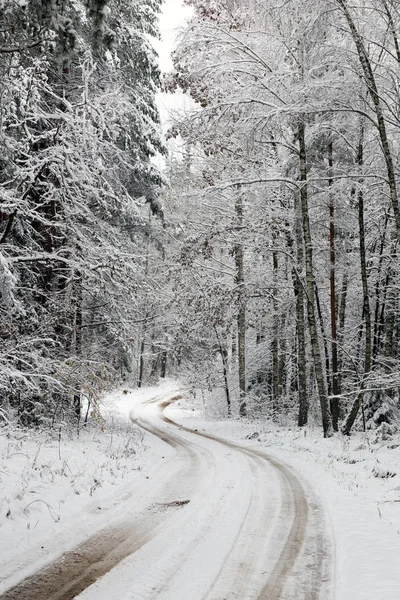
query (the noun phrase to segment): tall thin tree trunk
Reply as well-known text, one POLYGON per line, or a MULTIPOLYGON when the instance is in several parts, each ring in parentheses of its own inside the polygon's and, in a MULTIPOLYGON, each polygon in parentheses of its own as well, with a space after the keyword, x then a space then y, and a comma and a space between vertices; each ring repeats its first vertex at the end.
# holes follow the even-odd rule
MULTIPOLYGON (((240 396, 239 403, 239 414, 243 417, 247 415, 246 394, 246 311, 244 281, 244 249, 242 243, 237 243, 235 247, 235 259, 236 273, 235 282, 238 288, 239 307, 237 317, 238 341, 238 359, 239 381, 239 392, 240 396)), ((240 189, 238 189, 235 205, 238 227, 239 232, 243 224, 243 217, 244 213, 243 198, 240 189)))
POLYGON ((305 128, 304 121, 300 120, 298 128, 299 150, 300 184, 300 194, 302 218, 304 242, 306 275, 307 310, 311 345, 314 367, 318 390, 322 419, 324 437, 332 436, 332 423, 320 350, 318 337, 317 324, 315 313, 315 295, 313 265, 313 257, 311 231, 310 225, 308 203, 308 183, 307 158, 305 136, 305 128))
POLYGON ((307 394, 306 352, 305 337, 304 293, 303 283, 300 275, 303 269, 304 253, 302 231, 302 216, 297 194, 295 195, 295 226, 296 248, 296 261, 297 267, 294 271, 293 276, 293 281, 296 304, 296 321, 297 343, 297 370, 299 403, 298 424, 301 427, 307 424, 308 420, 308 408, 309 406, 307 394))
MULTIPOLYGON (((345 324, 346 310, 348 287, 348 273, 347 268, 343 275, 338 314, 338 345, 342 346, 344 338, 344 330, 345 324)), ((342 385, 342 371, 343 361, 341 357, 342 353, 338 357, 338 376, 339 382, 338 386, 341 391, 342 385)))
MULTIPOLYGON (((138 388, 141 388, 143 384, 143 380, 145 363, 145 357, 144 355, 146 343, 147 327, 147 320, 148 316, 147 311, 145 317, 141 333, 141 337, 139 353, 139 361, 138 388)), ((149 270, 149 255, 150 237, 148 233, 146 236, 146 244, 145 267, 144 273, 147 278, 149 270)), ((151 208, 149 205, 148 218, 149 229, 150 231, 151 215, 152 217, 151 208)), ((144 301, 147 305, 147 293, 144 297, 144 301)))
POLYGON ((381 349, 385 326, 385 317, 386 311, 387 295, 388 291, 390 282, 390 270, 388 270, 385 279, 383 294, 382 303, 381 301, 379 320, 377 334, 377 344, 378 352, 380 348, 381 349))
MULTIPOLYGON (((81 356, 82 350, 82 329, 83 317, 82 313, 83 295, 83 288, 82 275, 77 272, 77 280, 75 285, 76 289, 75 310, 75 353, 77 357, 81 356)), ((81 415, 81 395, 80 390, 76 390, 74 394, 73 404, 76 417, 78 421, 78 428, 81 415)))
POLYGON ((327 382, 327 388, 328 396, 332 395, 331 394, 330 360, 329 353, 325 324, 320 301, 319 297, 319 293, 317 283, 314 284, 315 290, 315 297, 318 319, 320 324, 321 334, 324 352, 325 360, 325 367, 327 382))
POLYGON ((279 330, 278 307, 277 289, 278 257, 277 253, 275 250, 272 254, 273 264, 273 279, 274 283, 273 296, 273 309, 274 313, 273 318, 273 328, 272 351, 272 380, 273 384, 272 388, 273 394, 273 409, 275 410, 279 407, 277 402, 279 394, 279 347, 278 342, 279 330))
POLYGON ((142 387, 143 380, 144 366, 144 362, 145 340, 145 332, 143 332, 141 341, 140 346, 139 366, 138 383, 137 381, 138 389, 142 387))
MULTIPOLYGON (((358 193, 358 216, 359 230, 360 252, 360 265, 363 295, 363 311, 365 327, 365 350, 364 373, 363 379, 361 383, 361 389, 346 419, 342 429, 342 434, 349 435, 359 411, 362 405, 364 396, 364 390, 363 390, 365 378, 371 370, 372 360, 372 329, 370 305, 367 270, 365 241, 364 206, 364 198, 363 191, 361 188, 358 193)), ((361 170, 363 163, 363 129, 361 133, 358 151, 357 162, 361 170)))
MULTIPOLYGON (((393 354, 394 335, 394 331, 396 308, 396 292, 392 283, 389 287, 387 291, 386 312, 386 333, 384 349, 384 355, 386 359, 392 358, 393 354)), ((393 281, 394 277, 392 274, 390 268, 389 273, 389 282, 393 281)), ((387 362, 387 369, 389 366, 389 359, 387 362)))
MULTIPOLYGON (((331 384, 331 392, 332 396, 330 402, 333 429, 338 432, 338 427, 340 408, 339 401, 340 389, 339 385, 338 364, 337 330, 336 325, 336 296, 335 273, 336 265, 335 236, 335 214, 334 195, 330 189, 329 207, 330 219, 330 232, 329 236, 330 246, 330 302, 331 324, 331 363, 332 367, 331 384)), ((328 184, 331 189, 333 185, 333 144, 331 139, 328 144, 329 179, 328 184)))
POLYGON ((278 397, 281 397, 284 393, 284 387, 287 374, 286 365, 286 339, 284 334, 286 323, 286 316, 284 313, 279 324, 279 334, 278 338, 279 346, 278 371, 278 397))
MULTIPOLYGON (((375 306, 374 315, 373 338, 373 348, 372 352, 374 361, 380 351, 380 322, 381 300, 382 271, 384 260, 384 252, 387 234, 387 227, 389 219, 389 212, 386 212, 384 227, 380 245, 379 260, 377 273, 375 287, 375 306)), ((385 299, 384 298, 382 305, 384 305, 385 299)), ((385 293, 384 297, 386 297, 385 293)))

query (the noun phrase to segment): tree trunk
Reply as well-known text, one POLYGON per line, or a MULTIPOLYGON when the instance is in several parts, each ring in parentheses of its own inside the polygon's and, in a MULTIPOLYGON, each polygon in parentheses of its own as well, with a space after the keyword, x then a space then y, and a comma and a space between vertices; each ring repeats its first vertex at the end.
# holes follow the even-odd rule
POLYGON ((297 368, 298 390, 299 402, 298 425, 301 427, 307 424, 308 420, 308 408, 309 406, 307 394, 306 352, 305 339, 304 291, 303 283, 300 275, 303 269, 304 253, 302 231, 302 216, 297 194, 295 197, 295 227, 296 249, 296 261, 297 267, 293 272, 293 281, 296 304, 296 321, 297 343, 297 368))
POLYGON ((387 293, 389 288, 390 280, 390 271, 388 271, 386 275, 385 280, 383 291, 383 296, 380 307, 379 311, 379 315, 377 333, 377 340, 376 344, 378 353, 383 343, 382 340, 383 336, 385 327, 385 317, 386 311, 387 293))
MULTIPOLYGON (((155 378, 158 369, 159 359, 159 353, 157 348, 155 347, 153 343, 154 339, 152 335, 152 342, 151 351, 152 357, 150 373, 149 378, 150 381, 155 378)), ((177 365, 180 366, 180 364, 177 365)))
POLYGON ((142 387, 143 380, 144 366, 144 360, 145 340, 144 338, 145 332, 143 332, 143 336, 140 345, 139 367, 138 382, 137 381, 138 389, 142 387))
MULTIPOLYGON (((12 229, 13 223, 17 213, 17 209, 16 209, 8 216, 7 223, 5 228, 0 238, 0 244, 1 244, 5 243, 12 229)), ((4 219, 3 220, 3 214, 0 210, 0 225, 4 219)))
MULTIPOLYGON (((338 367, 337 329, 336 326, 336 293, 335 270, 336 266, 335 235, 335 214, 334 197, 332 191, 330 191, 329 205, 330 219, 330 232, 329 236, 330 244, 330 296, 331 330, 331 363, 332 367, 331 374, 331 391, 330 406, 332 417, 332 423, 334 431, 338 431, 338 425, 340 409, 339 398, 340 393, 338 367)), ((333 143, 329 141, 328 148, 329 180, 328 185, 332 189, 333 181, 333 143)))
MULTIPOLYGON (((81 356, 82 350, 82 320, 83 288, 82 275, 79 273, 76 274, 77 279, 74 287, 76 288, 75 295, 76 293, 75 304, 75 353, 77 357, 81 356)), ((81 417, 81 395, 80 390, 76 389, 74 393, 73 404, 74 412, 78 422, 78 428, 81 417)))
MULTIPOLYGON (((144 368, 145 364, 144 355, 146 342, 147 328, 147 320, 149 315, 146 312, 142 330, 141 335, 139 363, 138 388, 141 388, 143 384, 144 368)), ((147 278, 149 271, 149 264, 150 258, 149 254, 150 246, 150 237, 148 233, 146 235, 146 245, 145 266, 144 273, 147 278)), ((151 206, 149 206, 148 215, 148 219, 149 231, 150 227, 152 213, 151 210, 151 206)), ((144 302, 147 303, 147 294, 144 294, 144 302)), ((161 366, 161 370, 164 368, 161 366)), ((165 360, 166 363, 166 357, 165 360)))
POLYGON ((227 349, 223 345, 221 339, 216 326, 213 327, 215 331, 218 343, 222 362, 225 392, 227 405, 227 411, 228 417, 231 416, 231 404, 229 384, 228 373, 229 372, 228 355, 227 349))
MULTIPOLYGON (((372 329, 370 305, 366 259, 365 236, 364 211, 364 198, 362 188, 358 193, 358 215, 359 229, 360 251, 360 265, 363 295, 363 311, 365 327, 365 350, 364 373, 363 379, 361 383, 361 389, 346 419, 342 429, 342 434, 349 435, 363 402, 364 392, 363 390, 365 377, 371 371, 372 357, 372 329)), ((360 169, 363 164, 363 132, 362 130, 360 139, 357 160, 360 169)))
MULTIPOLYGON (((235 282, 238 288, 238 292, 239 306, 237 318, 238 340, 238 359, 239 381, 239 391, 240 395, 239 404, 239 414, 244 417, 247 415, 246 396, 246 312, 244 282, 244 251, 242 242, 235 245, 235 259, 236 273, 235 282)), ((243 212, 244 214, 243 199, 240 190, 238 190, 235 204, 235 208, 239 231, 243 223, 243 212)))
POLYGON ((285 330, 286 320, 286 316, 284 313, 279 324, 280 329, 279 331, 280 333, 278 337, 279 348, 278 367, 278 397, 282 397, 284 390, 287 373, 286 362, 287 358, 286 353, 286 339, 284 334, 285 330))
POLYGON ((319 344, 315 311, 315 298, 312 243, 308 205, 308 186, 307 159, 305 137, 305 128, 304 121, 300 120, 298 128, 299 150, 300 184, 300 195, 305 255, 307 307, 308 320, 312 353, 321 411, 324 437, 332 436, 332 423, 321 356, 319 344))
POLYGON ((246 317, 245 307, 243 306, 239 308, 238 319, 238 355, 239 377, 240 402, 239 409, 239 414, 244 417, 247 415, 246 396, 246 344, 245 339, 246 317))
MULTIPOLYGON (((380 247, 379 260, 377 273, 375 287, 375 305, 374 316, 373 339, 373 351, 372 349, 373 361, 377 356, 380 349, 380 322, 381 300, 382 271, 384 259, 384 251, 386 242, 387 228, 389 216, 387 211, 385 218, 384 228, 381 240, 380 247)), ((386 294, 384 294, 385 298, 386 294)))
POLYGON ((232 330, 231 351, 231 364, 236 362, 237 358, 237 333, 236 329, 237 323, 232 325, 232 330))
POLYGON ((315 293, 315 298, 318 317, 320 325, 322 341, 324 350, 325 360, 325 367, 327 382, 327 388, 328 396, 332 395, 331 394, 331 389, 330 366, 330 362, 328 346, 324 320, 320 302, 319 295, 318 286, 314 283, 315 293))
MULTIPOLYGON (((348 271, 346 270, 343 275, 341 292, 340 297, 340 303, 338 313, 338 345, 343 345, 346 310, 348 287, 348 271)), ((338 379, 339 381, 338 386, 341 391, 341 380, 342 376, 341 374, 342 368, 342 364, 341 353, 338 357, 338 379)))
POLYGON ((161 364, 160 377, 165 379, 166 375, 167 359, 168 355, 167 350, 163 350, 161 354, 161 364))
MULTIPOLYGON (((396 310, 396 292, 392 283, 388 288, 387 292, 386 307, 386 333, 384 351, 384 356, 387 360, 386 368, 388 369, 390 364, 390 360, 393 355, 394 333, 395 318, 396 310)), ((391 267, 388 274, 388 282, 392 282, 394 278, 391 267)))
POLYGON ((278 258, 277 253, 275 250, 272 254, 273 262, 273 278, 274 282, 273 297, 273 329, 272 352, 272 378, 273 386, 272 384, 273 398, 273 410, 277 410, 278 406, 279 386, 279 347, 278 342, 279 330, 278 309, 277 288, 278 258))

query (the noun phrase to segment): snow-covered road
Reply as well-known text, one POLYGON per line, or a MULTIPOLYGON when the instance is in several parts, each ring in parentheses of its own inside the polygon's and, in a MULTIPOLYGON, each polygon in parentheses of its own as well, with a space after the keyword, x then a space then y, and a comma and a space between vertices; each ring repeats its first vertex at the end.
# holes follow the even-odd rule
POLYGON ((121 600, 309 600, 333 598, 333 553, 323 511, 310 489, 289 467, 265 453, 222 440, 204 432, 193 431, 179 425, 168 417, 168 406, 177 399, 176 393, 160 396, 137 405, 130 415, 131 419, 165 443, 165 457, 148 481, 145 497, 135 508, 135 495, 122 499, 128 507, 126 519, 110 525, 79 546, 3 595, 1 600, 67 600, 78 596, 87 600, 117 598, 121 600))

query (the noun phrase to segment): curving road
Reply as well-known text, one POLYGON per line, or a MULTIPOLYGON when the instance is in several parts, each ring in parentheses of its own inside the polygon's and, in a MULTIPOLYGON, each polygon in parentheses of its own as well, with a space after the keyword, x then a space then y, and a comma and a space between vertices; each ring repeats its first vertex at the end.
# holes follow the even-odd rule
MULTIPOLYGON (((159 397, 141 405, 131 413, 131 419, 174 449, 174 455, 162 464, 160 475, 150 482, 145 506, 131 511, 126 521, 113 524, 58 560, 0 596, 1 600, 69 600, 80 594, 82 599, 90 600, 110 598, 110 590, 115 590, 115 599, 129 600, 330 600, 334 597, 332 543, 323 511, 312 491, 288 466, 266 453, 183 427, 166 416, 165 409, 181 396, 159 397)), ((127 501, 134 502, 134 495, 127 501)))

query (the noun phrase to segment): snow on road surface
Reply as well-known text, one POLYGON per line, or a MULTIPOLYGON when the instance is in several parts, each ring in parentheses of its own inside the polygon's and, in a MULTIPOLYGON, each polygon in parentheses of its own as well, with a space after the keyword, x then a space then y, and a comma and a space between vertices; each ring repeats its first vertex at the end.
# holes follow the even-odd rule
POLYGON ((264 417, 258 421, 206 419, 202 400, 178 398, 181 392, 173 381, 159 388, 116 392, 103 410, 113 427, 60 441, 36 440, 20 432, 14 441, 3 435, 0 441, 0 582, 1 600, 67 600, 77 597, 86 600, 255 600, 400 600, 400 534, 399 475, 384 479, 374 476, 377 468, 395 473, 400 453, 397 438, 374 445, 374 434, 357 434, 349 440, 338 437, 323 440, 318 431, 281 427, 264 417), (9 505, 12 518, 2 515, 9 505), (92 488, 94 476, 102 485, 92 488))
POLYGON ((139 493, 128 495, 119 502, 126 513, 117 520, 110 509, 110 523, 91 537, 1 596, 2 600, 68 600, 77 596, 83 600, 100 600, 114 598, 126 600, 328 600, 334 597, 334 564, 331 537, 324 511, 309 486, 280 460, 262 451, 245 447, 203 432, 193 431, 177 424, 165 414, 168 405, 180 396, 171 391, 137 404, 130 413, 131 419, 164 443, 165 452, 162 459, 146 481, 147 487, 139 493))

